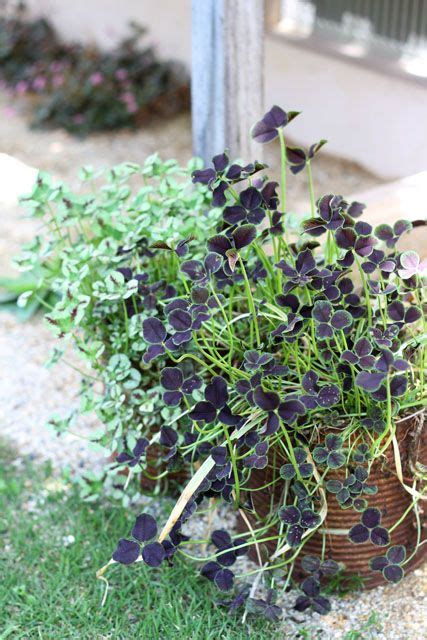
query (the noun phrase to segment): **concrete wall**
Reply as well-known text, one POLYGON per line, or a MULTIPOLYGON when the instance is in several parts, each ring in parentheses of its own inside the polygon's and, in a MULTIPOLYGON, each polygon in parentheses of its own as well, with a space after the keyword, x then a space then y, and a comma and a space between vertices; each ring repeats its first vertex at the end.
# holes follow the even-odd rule
MULTIPOLYGON (((394 178, 412 174, 427 168, 427 90, 416 84, 362 68, 356 65, 312 52, 268 36, 266 43, 266 106, 276 103, 287 109, 303 110, 304 116, 293 122, 289 130, 294 141, 307 145, 323 137, 328 139, 327 151, 359 163, 384 178, 394 178)), ((47 15, 66 38, 98 43, 104 47, 110 46, 125 33, 127 23, 133 19, 147 26, 150 31, 150 38, 162 56, 176 58, 190 65, 191 11, 191 0, 28 0, 32 13, 47 15)))

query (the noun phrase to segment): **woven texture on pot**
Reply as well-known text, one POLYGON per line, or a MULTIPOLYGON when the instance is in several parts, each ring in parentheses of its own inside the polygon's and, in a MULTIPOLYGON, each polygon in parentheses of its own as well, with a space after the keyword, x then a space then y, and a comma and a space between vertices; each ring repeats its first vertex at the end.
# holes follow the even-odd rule
MULTIPOLYGON (((403 487, 397 476, 393 448, 390 444, 381 461, 375 461, 371 468, 369 483, 378 485, 378 494, 364 496, 371 507, 377 507, 382 513, 381 527, 391 528, 412 503, 412 497, 403 487)), ((385 582, 380 572, 373 572, 369 566, 370 559, 385 552, 384 548, 376 546, 369 542, 356 545, 349 540, 347 535, 326 533, 326 556, 345 564, 345 574, 349 576, 355 574, 364 579, 364 587, 371 588, 385 582)), ((424 417, 419 416, 396 423, 396 438, 398 442, 405 484, 411 486, 413 479, 413 464, 417 461, 423 465, 427 465, 427 436, 424 417)), ((333 494, 327 493, 327 517, 321 527, 329 531, 348 529, 359 522, 361 514, 351 509, 343 510, 333 494)), ((280 502, 283 488, 282 482, 277 482, 273 488, 251 492, 252 501, 258 517, 263 518, 267 516, 273 503, 273 508, 277 510, 282 506, 280 502)), ((408 557, 416 546, 417 530, 415 517, 412 511, 391 534, 391 545, 401 544, 406 547, 408 557)), ((322 551, 323 537, 321 533, 316 533, 305 543, 295 570, 299 571, 299 560, 304 555, 320 556, 322 551)), ((272 481, 274 475, 271 466, 261 470, 253 470, 250 481, 251 489, 262 487, 272 481)), ((427 545, 421 545, 413 559, 405 567, 406 572, 419 566, 427 554, 427 545)), ((422 540, 427 538, 425 513, 421 513, 422 531, 422 540)), ((345 473, 341 470, 328 474, 328 478, 344 479, 345 473)), ((272 541, 266 544, 270 556, 276 549, 276 542, 272 541)), ((239 532, 247 531, 247 525, 240 519, 238 525, 239 532)), ((255 547, 251 546, 249 555, 256 562, 255 547)), ((276 527, 272 527, 270 533, 277 536, 278 532, 276 527)), ((419 505, 425 512, 427 508, 420 500, 419 505)), ((255 518, 248 516, 254 525, 255 518)), ((288 461, 280 460, 279 466, 288 461)))

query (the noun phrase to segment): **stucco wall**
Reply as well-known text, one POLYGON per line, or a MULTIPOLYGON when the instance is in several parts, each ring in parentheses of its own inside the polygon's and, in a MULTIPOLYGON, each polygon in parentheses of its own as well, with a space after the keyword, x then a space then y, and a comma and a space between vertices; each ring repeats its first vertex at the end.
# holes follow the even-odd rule
MULTIPOLYGON (((302 110, 305 117, 296 120, 289 131, 296 142, 308 145, 323 136, 328 139, 327 152, 356 161, 382 177, 391 178, 412 174, 427 168, 427 90, 414 83, 388 76, 288 44, 267 36, 265 73, 266 87, 266 106, 277 103, 288 109, 302 110)), ((96 42, 105 47, 110 46, 125 33, 127 23, 133 19, 149 27, 151 41, 156 44, 161 56, 177 58, 190 65, 191 11, 191 0, 29 0, 29 5, 33 13, 47 15, 66 38, 96 42)))

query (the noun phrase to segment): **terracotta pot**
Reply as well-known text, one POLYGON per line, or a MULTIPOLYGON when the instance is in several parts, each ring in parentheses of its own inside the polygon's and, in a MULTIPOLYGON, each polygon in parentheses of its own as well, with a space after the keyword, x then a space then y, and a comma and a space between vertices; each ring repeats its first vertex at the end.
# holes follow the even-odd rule
MULTIPOLYGON (((384 459, 373 464, 369 478, 369 483, 378 485, 378 494, 370 496, 362 496, 368 500, 369 506, 376 507, 382 512, 382 526, 389 528, 395 523, 410 505, 412 501, 410 494, 403 488, 397 476, 392 445, 384 453, 384 459)), ((384 553, 384 548, 376 546, 369 542, 355 545, 349 540, 347 535, 326 533, 326 556, 345 564, 345 575, 356 575, 364 579, 364 587, 371 588, 385 582, 380 572, 373 572, 369 566, 369 559, 384 553)), ((427 435, 424 422, 413 418, 398 423, 396 432, 400 453, 405 483, 410 486, 412 482, 411 463, 418 461, 427 466, 427 435)), ((322 528, 329 530, 349 528, 360 521, 360 514, 352 509, 342 510, 333 494, 327 493, 328 513, 322 528)), ((258 517, 263 518, 268 515, 273 500, 273 509, 279 509, 283 485, 279 481, 270 489, 251 492, 252 501, 258 517)), ((406 547, 409 556, 416 546, 417 531, 415 518, 412 511, 391 534, 391 545, 401 544, 406 547)), ((269 466, 262 470, 253 470, 250 481, 251 488, 260 487, 272 481, 273 473, 269 466)), ((321 555, 323 536, 317 532, 305 543, 301 555, 321 555)), ((412 570, 421 564, 427 555, 427 545, 422 545, 412 560, 405 567, 406 572, 412 570)), ((426 514, 421 514, 422 524, 422 540, 427 538, 426 526, 426 514)), ((335 474, 329 474, 327 479, 334 478, 342 479, 346 474, 339 469, 335 474)), ((275 550, 277 544, 273 541, 266 544, 270 556, 275 550)), ((239 532, 247 531, 247 527, 241 519, 238 524, 239 532)), ((255 546, 251 546, 249 555, 256 562, 255 546)), ((272 526, 270 533, 274 535, 278 533, 277 528, 272 526)), ((276 466, 283 464, 287 460, 276 461, 276 466)), ((255 516, 248 516, 254 524, 255 516)), ((296 572, 300 572, 297 561, 296 572)), ((425 503, 419 502, 422 508, 425 503)))

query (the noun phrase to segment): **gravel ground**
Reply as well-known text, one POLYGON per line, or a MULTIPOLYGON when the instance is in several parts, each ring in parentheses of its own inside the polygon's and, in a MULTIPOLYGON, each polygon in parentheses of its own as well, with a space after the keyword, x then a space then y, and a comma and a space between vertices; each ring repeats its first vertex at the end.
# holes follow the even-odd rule
MULTIPOLYGON (((88 448, 85 440, 70 435, 58 439, 44 427, 47 418, 55 412, 62 413, 75 404, 78 391, 79 375, 69 367, 57 367, 49 371, 43 366, 54 341, 40 317, 22 325, 11 314, 0 314, 0 368, 3 374, 0 384, 0 434, 12 442, 22 454, 41 460, 50 459, 57 470, 64 466, 92 468, 100 464, 98 455, 88 448)), ((48 171, 72 184, 76 183, 77 172, 80 165, 108 166, 124 161, 142 162, 148 154, 157 151, 164 157, 173 157, 184 162, 191 154, 189 116, 183 115, 169 122, 156 122, 147 130, 93 136, 80 141, 61 131, 31 131, 26 126, 22 106, 14 104, 4 92, 0 97, 0 152, 8 153, 31 165, 48 171)), ((391 585, 360 594, 333 599, 333 611, 325 617, 315 614, 299 614, 291 609, 295 596, 291 593, 282 604, 287 611, 285 622, 277 638, 321 638, 325 640, 364 638, 395 640, 420 640, 427 637, 427 570, 425 566, 409 576, 399 585, 391 585), (371 614, 377 612, 379 622, 363 628, 371 614), (297 635, 302 628, 310 630, 311 635, 297 635), (359 631, 361 635, 346 635, 351 631, 359 631)), ((329 191, 345 194, 366 190, 378 184, 379 180, 356 165, 323 154, 317 158, 314 171, 317 194, 329 191)), ((0 211, 1 234, 0 241, 0 275, 13 274, 10 264, 11 257, 19 252, 20 245, 32 237, 35 227, 35 222, 23 219, 22 211, 13 207, 2 207, 0 211)), ((289 197, 296 211, 304 210, 306 187, 303 177, 299 176, 290 182, 289 197)), ((74 430, 85 437, 96 425, 96 419, 80 420, 74 430)), ((267 162, 275 162, 272 150, 268 149, 267 162)))

